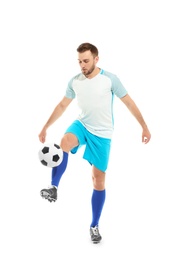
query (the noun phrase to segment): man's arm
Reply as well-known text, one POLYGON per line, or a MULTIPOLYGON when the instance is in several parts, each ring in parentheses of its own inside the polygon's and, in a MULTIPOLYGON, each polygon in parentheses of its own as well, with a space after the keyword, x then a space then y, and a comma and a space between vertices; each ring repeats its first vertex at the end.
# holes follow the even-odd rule
POLYGON ((142 142, 146 143, 145 144, 149 142, 151 137, 151 135, 146 123, 144 120, 144 119, 139 109, 135 103, 129 95, 128 94, 122 98, 121 99, 122 102, 126 105, 129 110, 133 115, 134 116, 141 126, 143 130, 142 135, 142 142))
POLYGON ((64 96, 63 98, 57 105, 53 111, 45 125, 43 127, 39 135, 39 138, 40 142, 44 143, 46 138, 46 132, 49 127, 61 116, 72 101, 73 99, 68 98, 64 96))

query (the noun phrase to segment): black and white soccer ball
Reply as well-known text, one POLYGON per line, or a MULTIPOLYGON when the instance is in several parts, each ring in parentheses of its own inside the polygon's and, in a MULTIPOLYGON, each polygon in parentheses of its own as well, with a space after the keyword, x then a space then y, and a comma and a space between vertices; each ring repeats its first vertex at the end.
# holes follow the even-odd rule
POLYGON ((42 165, 53 168, 61 164, 61 163, 63 159, 63 151, 60 146, 55 143, 46 143, 48 144, 44 144, 41 148, 38 153, 39 159, 42 164, 42 165))

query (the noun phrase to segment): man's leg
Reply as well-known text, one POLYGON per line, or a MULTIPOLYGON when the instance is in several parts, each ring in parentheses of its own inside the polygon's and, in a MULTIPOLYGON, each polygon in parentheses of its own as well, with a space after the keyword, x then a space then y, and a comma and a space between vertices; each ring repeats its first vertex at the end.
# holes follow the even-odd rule
POLYGON ((58 200, 57 199, 57 189, 62 176, 66 169, 68 161, 68 155, 70 150, 75 147, 78 146, 78 140, 76 136, 74 134, 70 133, 66 133, 63 137, 61 141, 60 146, 63 151, 63 159, 60 165, 57 166, 52 168, 52 176, 51 187, 47 189, 42 189, 41 192, 41 196, 44 198, 49 200, 50 202, 58 200))
POLYGON ((93 182, 93 191, 91 200, 92 208, 92 221, 90 227, 91 240, 95 243, 96 243, 100 242, 101 238, 98 228, 99 224, 99 222, 103 208, 105 200, 106 195, 105 188, 105 172, 103 172, 99 170, 95 167, 93 166, 92 178, 93 182))
POLYGON ((69 153, 70 150, 78 145, 78 140, 76 136, 74 134, 70 133, 66 133, 63 137, 60 143, 60 146, 63 151, 63 159, 62 163, 58 166, 53 168, 52 171, 52 180, 51 184, 56 187, 58 187, 60 180, 62 176, 66 169, 68 161, 68 157, 69 153))

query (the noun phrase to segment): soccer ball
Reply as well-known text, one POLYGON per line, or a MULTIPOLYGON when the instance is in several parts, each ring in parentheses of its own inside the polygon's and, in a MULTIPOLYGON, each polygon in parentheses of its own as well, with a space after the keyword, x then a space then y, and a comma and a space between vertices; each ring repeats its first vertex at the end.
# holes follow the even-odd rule
POLYGON ((60 147, 60 146, 54 143, 46 143, 48 144, 44 144, 42 148, 40 149, 38 153, 39 159, 42 164, 43 165, 49 167, 55 167, 61 164, 61 163, 63 159, 63 151, 60 147))

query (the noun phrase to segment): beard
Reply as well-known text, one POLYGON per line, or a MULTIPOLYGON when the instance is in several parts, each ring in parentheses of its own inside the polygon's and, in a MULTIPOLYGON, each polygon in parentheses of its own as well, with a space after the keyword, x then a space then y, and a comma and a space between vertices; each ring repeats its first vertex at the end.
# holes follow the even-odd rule
POLYGON ((95 69, 95 65, 93 64, 89 70, 82 70, 82 73, 86 76, 90 75, 94 70, 95 69))

